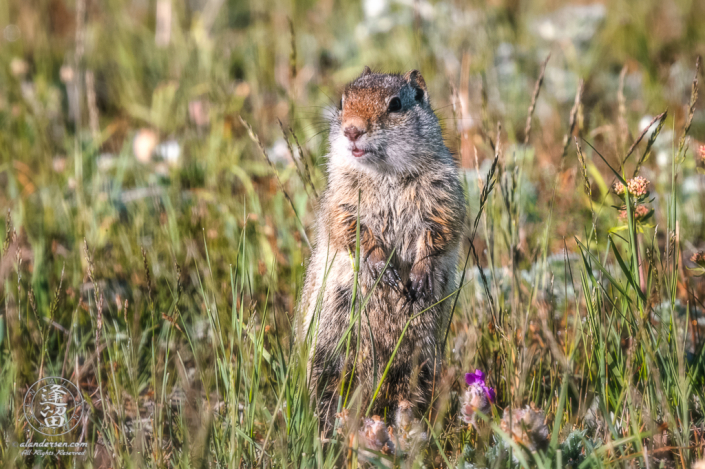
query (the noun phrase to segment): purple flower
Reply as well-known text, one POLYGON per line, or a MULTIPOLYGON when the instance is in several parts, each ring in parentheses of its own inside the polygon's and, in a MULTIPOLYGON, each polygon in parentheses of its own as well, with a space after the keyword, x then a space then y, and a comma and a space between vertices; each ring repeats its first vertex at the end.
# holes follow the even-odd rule
POLYGON ((485 385, 485 375, 481 370, 477 369, 476 369, 474 373, 466 373, 465 377, 467 385, 470 386, 476 383, 480 382, 485 385))
POLYGON ((474 373, 466 373, 465 378, 466 382, 468 386, 476 386, 482 389, 490 401, 494 403, 496 398, 496 394, 494 389, 486 385, 485 377, 485 373, 478 369, 476 369, 474 373))

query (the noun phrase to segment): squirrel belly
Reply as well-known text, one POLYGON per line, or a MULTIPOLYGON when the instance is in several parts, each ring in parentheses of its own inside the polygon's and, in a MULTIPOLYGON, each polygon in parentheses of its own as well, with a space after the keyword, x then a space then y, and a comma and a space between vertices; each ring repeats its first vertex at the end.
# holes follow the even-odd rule
POLYGON ((464 224, 465 198, 455 162, 443 141, 440 125, 430 105, 424 80, 418 72, 412 71, 404 75, 376 74, 366 68, 363 74, 345 88, 340 108, 330 123, 330 152, 328 156, 328 185, 320 200, 315 245, 307 271, 300 307, 304 320, 304 330, 312 340, 308 366, 312 393, 316 395, 320 420, 330 430, 337 409, 342 377, 352 381, 356 404, 365 412, 406 326, 406 331, 372 408, 373 413, 392 415, 399 401, 408 400, 420 414, 428 408, 434 382, 442 371, 443 339, 451 301, 441 301, 456 289, 458 247, 464 224), (354 259, 358 241, 360 252, 357 297, 353 303, 354 259), (346 364, 347 330, 351 345, 346 364), (369 299, 360 314, 360 307, 365 299, 369 299), (349 326, 352 318, 358 325, 349 326))

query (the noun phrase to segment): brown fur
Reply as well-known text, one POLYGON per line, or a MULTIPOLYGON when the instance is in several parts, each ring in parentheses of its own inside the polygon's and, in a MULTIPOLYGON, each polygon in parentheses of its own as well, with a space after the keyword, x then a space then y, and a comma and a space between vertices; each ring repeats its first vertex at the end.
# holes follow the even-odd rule
MULTIPOLYGON (((309 363, 311 389, 317 394, 321 421, 330 428, 337 408, 341 376, 351 371, 358 344, 360 350, 355 363, 354 383, 362 411, 366 409, 374 391, 375 374, 378 383, 408 320, 455 290, 459 239, 464 225, 465 201, 455 162, 443 141, 440 125, 429 103, 425 82, 418 72, 412 71, 403 76, 376 74, 366 71, 345 88, 342 107, 331 121, 328 187, 320 200, 317 240, 308 269, 301 303, 305 331, 314 337, 309 363), (345 365, 345 345, 335 350, 349 325, 352 305, 353 267, 358 216, 359 220, 361 260, 358 301, 372 293, 358 324, 352 328, 349 360, 345 365), (345 137, 344 130, 355 125, 363 135, 354 142, 345 137), (388 107, 395 96, 403 102, 401 111, 391 112, 388 107), (381 282, 371 291, 392 252, 392 257, 381 282), (362 147, 367 153, 358 159, 349 152, 362 147)), ((441 373, 442 343, 450 300, 431 308, 410 323, 371 413, 392 415, 399 401, 408 399, 421 413, 427 409, 434 380, 441 373)))

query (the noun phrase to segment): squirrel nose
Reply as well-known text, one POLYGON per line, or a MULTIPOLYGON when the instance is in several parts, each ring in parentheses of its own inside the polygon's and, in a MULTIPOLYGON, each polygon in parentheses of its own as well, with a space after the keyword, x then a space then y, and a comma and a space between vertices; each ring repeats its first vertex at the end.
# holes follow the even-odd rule
POLYGON ((344 135, 352 142, 356 141, 359 137, 365 133, 366 132, 362 130, 355 126, 349 126, 344 129, 344 135))

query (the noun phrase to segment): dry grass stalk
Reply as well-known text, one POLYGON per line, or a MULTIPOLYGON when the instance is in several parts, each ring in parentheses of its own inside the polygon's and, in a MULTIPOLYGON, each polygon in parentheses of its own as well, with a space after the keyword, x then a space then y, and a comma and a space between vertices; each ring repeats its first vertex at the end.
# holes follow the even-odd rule
POLYGON ((590 198, 592 195, 591 187, 589 182, 586 165, 586 162, 584 154, 577 138, 578 137, 574 137, 574 141, 576 148, 578 158, 580 165, 581 173, 583 177, 584 189, 585 192, 590 198))
MULTIPOLYGON (((664 112, 653 118, 649 124, 645 127, 637 139, 633 143, 629 149, 625 157, 622 161, 622 167, 634 151, 636 147, 641 141, 648 131, 653 125, 656 121, 665 119, 666 114, 666 110, 664 112)), ((653 136, 658 134, 655 131, 651 136, 655 139, 653 136)), ((663 125, 660 123, 658 129, 663 125)))
POLYGON ((485 78, 483 74, 481 82, 481 110, 482 130, 483 138, 488 141, 493 151, 495 151, 495 145, 491 137, 490 132, 488 104, 487 87, 485 83, 485 78))
MULTIPOLYGON (((305 170, 302 171, 296 158, 290 141, 286 131, 281 121, 282 120, 277 119, 285 141, 288 149, 293 161, 297 174, 301 180, 303 184, 304 189, 309 197, 311 197, 311 194, 309 190, 309 185, 312 185, 305 170)), ((301 165, 305 167, 305 162, 303 162, 303 158, 300 154, 301 165)))
POLYGON ((89 128, 94 139, 98 139, 100 136, 99 117, 99 113, 96 102, 95 81, 93 72, 88 69, 85 73, 86 96, 89 118, 89 128))
POLYGON ((290 31, 290 45, 289 68, 290 91, 292 95, 294 95, 294 86, 297 76, 297 60, 296 37, 295 30, 293 20, 289 17, 287 18, 290 31))
POLYGON ((626 74, 628 70, 628 66, 625 64, 622 69, 619 76, 619 83, 617 95, 618 107, 618 111, 617 124, 618 130, 617 134, 618 138, 618 149, 620 153, 623 151, 626 144, 626 139, 629 135, 629 131, 626 116, 626 99, 624 95, 624 89, 626 74))
POLYGON ((309 248, 312 248, 311 244, 306 234, 299 216, 294 205, 293 201, 285 189, 276 169, 270 159, 258 135, 253 130, 251 126, 240 116, 238 116, 241 123, 247 130, 250 137, 257 145, 261 153, 274 173, 279 189, 281 190, 291 207, 296 218, 302 227, 300 231, 305 241, 309 248))
POLYGON ((6 225, 6 234, 3 245, 3 257, 7 254, 12 241, 12 234, 14 230, 13 225, 11 213, 10 209, 7 210, 6 225))
POLYGON ((171 0, 157 0, 156 6, 155 25, 155 45, 160 48, 166 47, 169 45, 171 36, 172 10, 172 5, 171 0))
POLYGON ((152 284, 150 270, 147 258, 146 252, 143 246, 140 247, 143 260, 143 269, 144 269, 147 286, 148 294, 148 299, 151 305, 153 300, 152 291, 152 284))
MULTIPOLYGON (((454 123, 456 124, 456 130, 457 150, 459 155, 462 151, 462 124, 460 119, 458 116, 458 111, 462 112, 463 111, 458 109, 461 107, 460 98, 457 89, 453 81, 449 79, 449 85, 451 89, 451 107, 453 118, 454 123)), ((460 155, 460 159, 462 163, 462 155, 460 155)))
POLYGON ((297 136, 291 127, 289 127, 289 132, 293 138, 299 155, 304 167, 304 172, 309 183, 312 191, 317 200, 319 196, 312 179, 310 168, 310 166, 313 166, 313 161, 307 158, 301 146, 297 136))
POLYGON ((685 123, 682 134, 679 141, 679 145, 677 155, 681 156, 685 146, 687 135, 691 126, 699 93, 699 78, 701 62, 701 58, 699 55, 696 60, 695 72, 691 88, 691 94, 685 123))
POLYGON ((580 166, 581 173, 583 180, 583 187, 589 201, 592 218, 592 233, 597 240, 597 217, 593 206, 591 185, 590 184, 587 171, 586 159, 579 142, 578 138, 574 136, 574 141, 580 166))
POLYGON ((580 78, 578 86, 575 97, 573 106, 571 109, 569 117, 569 131, 564 135, 562 144, 563 148, 561 155, 561 161, 567 153, 567 149, 569 144, 570 138, 574 131, 576 124, 576 119, 579 107, 582 99, 582 95, 584 88, 584 80, 580 78))
MULTIPOLYGON (((635 178, 643 164, 650 156, 652 147, 655 141, 663 127, 665 120, 667 116, 667 111, 665 111, 658 116, 654 120, 658 119, 659 121, 657 126, 652 133, 647 143, 647 145, 643 155, 638 161, 632 176, 635 178)), ((652 121, 649 125, 645 131, 652 125, 654 121, 652 121)))
POLYGON ((102 307, 102 293, 98 283, 95 278, 95 266, 93 258, 91 255, 88 244, 86 239, 84 237, 84 249, 87 263, 88 267, 88 276, 93 288, 94 298, 96 305, 102 307), (99 302, 99 298, 101 299, 99 302))
POLYGON ((76 115, 72 116, 77 126, 80 126, 81 119, 80 104, 80 74, 79 72, 85 49, 85 20, 86 0, 76 0, 76 12, 75 51, 73 59, 73 70, 76 77, 73 81, 75 106, 73 108, 76 115))
POLYGON ((543 81, 547 64, 552 54, 549 53, 542 65, 540 74, 537 80, 534 88, 530 105, 528 109, 527 121, 526 122, 524 140, 524 145, 528 145, 530 138, 531 129, 532 125, 532 118, 543 81))

